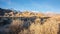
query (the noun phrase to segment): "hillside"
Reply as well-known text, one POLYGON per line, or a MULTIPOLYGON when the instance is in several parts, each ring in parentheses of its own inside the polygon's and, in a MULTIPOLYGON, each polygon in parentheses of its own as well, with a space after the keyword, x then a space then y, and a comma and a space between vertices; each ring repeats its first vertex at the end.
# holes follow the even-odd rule
POLYGON ((49 14, 45 14, 38 12, 40 13, 30 12, 28 11, 20 12, 8 9, 4 9, 0 8, 0 34, 60 34, 60 14, 51 14, 47 13, 49 14), (52 16, 51 17, 51 15, 52 15, 52 16))

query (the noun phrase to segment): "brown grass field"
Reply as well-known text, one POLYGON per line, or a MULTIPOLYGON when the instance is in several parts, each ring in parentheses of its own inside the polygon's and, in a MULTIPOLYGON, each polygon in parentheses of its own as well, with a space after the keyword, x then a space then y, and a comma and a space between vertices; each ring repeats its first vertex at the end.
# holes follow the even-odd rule
POLYGON ((27 12, 18 13, 14 14, 14 12, 6 13, 5 12, 4 16, 0 16, 0 34, 60 34, 60 15, 57 14, 52 16, 48 16, 42 13, 38 13, 30 12, 25 11, 27 12))

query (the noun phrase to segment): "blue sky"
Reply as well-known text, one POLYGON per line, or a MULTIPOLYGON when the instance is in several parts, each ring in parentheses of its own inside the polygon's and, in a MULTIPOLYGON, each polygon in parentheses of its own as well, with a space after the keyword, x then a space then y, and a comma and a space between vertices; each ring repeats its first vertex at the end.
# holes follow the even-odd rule
POLYGON ((32 11, 45 12, 51 12, 60 13, 60 0, 0 0, 0 8, 6 8, 10 9, 13 8, 13 9, 22 11, 27 10, 32 11))

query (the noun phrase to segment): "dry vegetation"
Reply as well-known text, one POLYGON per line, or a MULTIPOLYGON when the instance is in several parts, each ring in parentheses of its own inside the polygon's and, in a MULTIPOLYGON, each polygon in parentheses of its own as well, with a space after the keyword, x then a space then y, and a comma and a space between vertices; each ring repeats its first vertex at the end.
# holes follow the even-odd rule
POLYGON ((26 12, 15 12, 11 10, 7 10, 3 9, 0 8, 0 34, 60 34, 60 15, 57 14, 52 16, 48 16, 42 13, 37 13, 25 11, 26 12))

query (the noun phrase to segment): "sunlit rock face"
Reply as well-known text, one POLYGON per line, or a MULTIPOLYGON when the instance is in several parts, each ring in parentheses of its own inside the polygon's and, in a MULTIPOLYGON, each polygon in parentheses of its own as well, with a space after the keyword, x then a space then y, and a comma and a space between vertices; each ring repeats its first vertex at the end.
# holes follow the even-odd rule
POLYGON ((31 12, 27 11, 23 12, 15 12, 11 10, 5 9, 1 9, 0 7, 0 34, 60 34, 60 15, 58 14, 51 16, 47 16, 46 14, 40 13, 31 12), (2 15, 2 16, 1 17, 1 15, 2 15))

